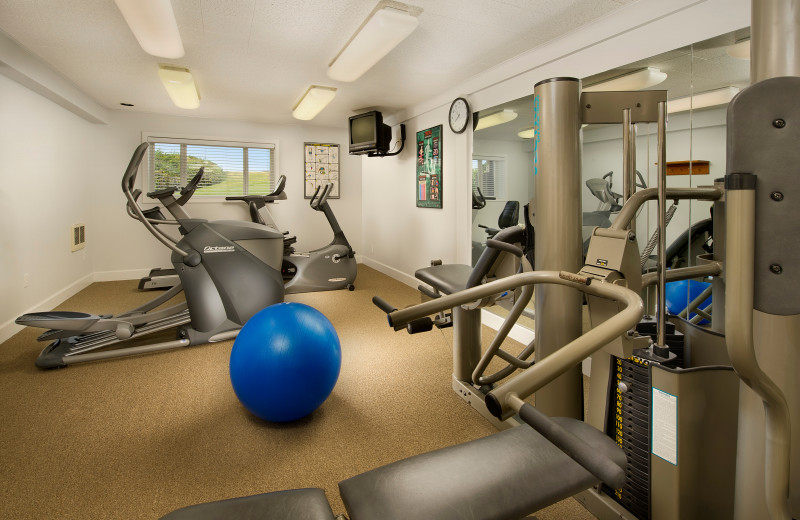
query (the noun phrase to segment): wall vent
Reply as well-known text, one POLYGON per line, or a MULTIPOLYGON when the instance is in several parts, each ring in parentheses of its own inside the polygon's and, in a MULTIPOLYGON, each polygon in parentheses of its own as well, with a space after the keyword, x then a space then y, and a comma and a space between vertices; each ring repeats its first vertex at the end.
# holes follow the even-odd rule
POLYGON ((85 224, 77 224, 72 226, 71 231, 71 249, 73 252, 85 248, 85 224))

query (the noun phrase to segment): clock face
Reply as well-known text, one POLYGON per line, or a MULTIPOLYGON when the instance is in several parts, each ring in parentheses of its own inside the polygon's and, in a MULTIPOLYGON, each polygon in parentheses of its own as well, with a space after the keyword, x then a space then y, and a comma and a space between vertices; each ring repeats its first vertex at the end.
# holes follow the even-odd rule
POLYGON ((469 119, 469 107, 467 101, 462 98, 457 98, 451 105, 449 115, 449 124, 453 132, 458 133, 462 133, 466 129, 469 119))

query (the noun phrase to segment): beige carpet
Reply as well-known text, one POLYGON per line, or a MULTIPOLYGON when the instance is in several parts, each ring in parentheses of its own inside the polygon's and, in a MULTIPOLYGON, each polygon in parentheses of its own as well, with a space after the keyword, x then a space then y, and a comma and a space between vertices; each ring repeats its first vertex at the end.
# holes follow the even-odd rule
MULTIPOLYGON (((0 476, 0 517, 12 519, 153 519, 184 505, 289 488, 323 487, 336 514, 345 512, 337 491, 338 481, 404 457, 489 435, 496 430, 454 394, 450 384, 452 329, 411 336, 388 328, 384 314, 369 302, 377 294, 401 308, 420 301, 416 291, 360 264, 354 292, 342 291, 289 296, 286 300, 307 303, 324 313, 333 323, 341 341, 343 360, 339 380, 329 399, 309 417, 288 425, 272 424, 253 417, 238 402, 229 383, 228 362, 232 342, 71 366, 65 369, 41 371, 33 363, 44 344, 34 341, 39 331, 28 328, 0 346, 0 476)), ((154 294, 136 292, 136 281, 95 283, 58 308, 88 312, 117 313, 150 299, 154 294)), ((535 514, 540 519, 595 518, 571 498, 535 514)))

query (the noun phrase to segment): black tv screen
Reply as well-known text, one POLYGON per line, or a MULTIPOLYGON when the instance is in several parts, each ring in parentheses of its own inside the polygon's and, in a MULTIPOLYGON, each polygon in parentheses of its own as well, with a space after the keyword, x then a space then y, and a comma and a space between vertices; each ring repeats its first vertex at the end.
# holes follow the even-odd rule
POLYGON ((349 118, 349 133, 350 137, 349 148, 349 154, 385 154, 388 150, 391 137, 391 128, 387 125, 383 124, 383 120, 381 112, 375 111, 364 113, 349 118))

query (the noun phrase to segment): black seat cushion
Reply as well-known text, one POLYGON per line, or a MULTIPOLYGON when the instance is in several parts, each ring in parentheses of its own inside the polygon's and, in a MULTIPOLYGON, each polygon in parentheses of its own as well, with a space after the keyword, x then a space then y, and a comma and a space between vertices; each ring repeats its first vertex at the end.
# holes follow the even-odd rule
POLYGON ((498 225, 501 229, 517 225, 519 221, 519 201, 507 201, 498 219, 498 225))
MULTIPOLYGON (((499 520, 520 518, 599 483, 598 479, 526 424, 466 443, 438 450, 406 459, 372 470, 339 483, 340 493, 351 520, 379 519, 384 520, 499 520)), ((625 467, 625 454, 607 435, 580 421, 564 418, 553 418, 558 424, 625 467)))
POLYGON ((441 264, 420 269, 415 272, 416 278, 426 283, 444 294, 450 294, 464 290, 473 268, 470 266, 462 264, 441 264))

